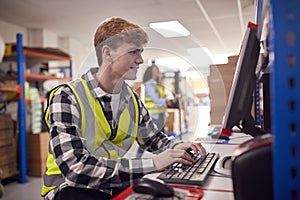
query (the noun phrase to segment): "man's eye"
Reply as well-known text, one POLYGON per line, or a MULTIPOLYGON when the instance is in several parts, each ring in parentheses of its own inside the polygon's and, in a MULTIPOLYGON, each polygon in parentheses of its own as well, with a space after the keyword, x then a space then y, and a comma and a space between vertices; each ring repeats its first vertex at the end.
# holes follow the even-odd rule
POLYGON ((134 55, 135 55, 142 52, 142 50, 140 49, 135 49, 130 51, 127 53, 134 55))

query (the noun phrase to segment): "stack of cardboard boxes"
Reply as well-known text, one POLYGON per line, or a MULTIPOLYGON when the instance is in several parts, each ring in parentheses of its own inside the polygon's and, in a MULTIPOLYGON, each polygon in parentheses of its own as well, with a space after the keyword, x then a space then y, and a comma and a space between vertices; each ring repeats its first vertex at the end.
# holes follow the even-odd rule
POLYGON ((2 179, 14 176, 18 174, 19 173, 17 167, 17 137, 16 135, 14 126, 13 121, 10 114, 1 114, 0 117, 0 170, 0 175, 1 179, 2 179))
POLYGON ((230 92, 233 79, 238 59, 238 56, 230 56, 232 57, 228 57, 228 62, 227 64, 223 64, 211 65, 210 68, 210 75, 208 78, 208 83, 211 102, 211 124, 222 124, 223 118, 225 111, 226 106, 230 92))

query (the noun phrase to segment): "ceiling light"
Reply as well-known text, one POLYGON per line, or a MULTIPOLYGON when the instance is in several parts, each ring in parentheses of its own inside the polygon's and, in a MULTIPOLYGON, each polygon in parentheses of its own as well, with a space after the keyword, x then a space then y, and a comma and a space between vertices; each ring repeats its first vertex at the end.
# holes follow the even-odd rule
POLYGON ((177 21, 168 21, 164 22, 150 23, 150 27, 162 35, 167 38, 176 37, 186 36, 190 35, 190 32, 181 24, 176 20, 177 21))

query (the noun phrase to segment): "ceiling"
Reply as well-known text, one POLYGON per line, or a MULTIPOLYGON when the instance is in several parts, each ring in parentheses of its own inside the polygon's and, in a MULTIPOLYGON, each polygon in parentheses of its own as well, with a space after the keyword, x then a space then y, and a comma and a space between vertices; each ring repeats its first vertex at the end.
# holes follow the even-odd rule
MULTIPOLYGON (((13 24, 23 26, 29 28, 40 28, 54 32, 60 36, 72 38, 85 45, 92 45, 94 32, 99 22, 108 17, 115 16, 120 16, 138 24, 147 30, 150 36, 149 52, 154 51, 160 55, 169 54, 184 56, 188 54, 196 59, 200 53, 196 50, 200 47, 206 47, 204 53, 209 52, 214 55, 223 54, 227 54, 231 55, 239 53, 241 43, 248 21, 255 22, 255 0, 108 0, 50 0, 0 0, 0 20, 13 24), (168 21, 176 19, 181 23, 192 33, 187 37, 179 37, 168 39, 164 38, 148 27, 150 22, 168 21)), ((145 56, 150 57, 151 52, 145 56)))

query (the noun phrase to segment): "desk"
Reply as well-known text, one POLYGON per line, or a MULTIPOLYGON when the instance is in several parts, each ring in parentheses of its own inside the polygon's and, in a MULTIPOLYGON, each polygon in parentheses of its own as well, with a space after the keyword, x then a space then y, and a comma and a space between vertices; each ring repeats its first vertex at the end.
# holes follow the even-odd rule
MULTIPOLYGON (((215 176, 211 175, 212 176, 209 176, 204 186, 202 186, 204 193, 203 200, 220 200, 218 199, 227 200, 234 200, 233 187, 232 180, 231 178, 215 176)), ((216 144, 212 146, 211 151, 214 152, 218 152, 222 158, 223 155, 224 156, 232 156, 237 146, 242 143, 253 138, 252 136, 241 133, 233 133, 229 140, 228 144, 216 144)))
MULTIPOLYGON (((234 200, 233 186, 231 178, 218 176, 217 175, 212 173, 208 178, 205 183, 201 188, 203 189, 204 194, 202 199, 205 200, 234 200)), ((209 141, 206 141, 202 143, 206 148, 207 151, 215 152, 219 153, 221 157, 224 156, 232 156, 237 146, 242 143, 253 138, 252 136, 241 133, 233 133, 228 143, 220 144, 213 144, 209 141)), ((158 173, 154 173, 144 176, 147 177, 156 177, 160 174, 158 173)), ((124 193, 127 192, 129 196, 128 190, 126 191, 125 189, 124 193)), ((119 198, 115 198, 113 199, 117 200, 119 198)))

